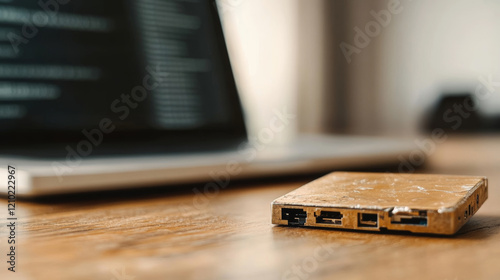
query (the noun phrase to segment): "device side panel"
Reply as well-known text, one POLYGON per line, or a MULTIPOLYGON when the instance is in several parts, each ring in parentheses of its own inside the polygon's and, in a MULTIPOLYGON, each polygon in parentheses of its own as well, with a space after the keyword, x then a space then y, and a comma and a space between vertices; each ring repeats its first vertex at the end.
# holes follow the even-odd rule
POLYGON ((322 207, 294 205, 272 204, 272 224, 283 225, 313 227, 350 229, 368 231, 379 231, 384 230, 407 231, 417 233, 439 234, 450 235, 455 233, 459 227, 455 222, 455 212, 438 213, 437 211, 415 210, 411 212, 395 214, 388 210, 345 208, 322 207))
POLYGON ((458 231, 479 209, 485 202, 488 197, 488 180, 485 178, 477 184, 473 190, 456 208, 452 210, 453 212, 454 229, 454 233, 458 231))

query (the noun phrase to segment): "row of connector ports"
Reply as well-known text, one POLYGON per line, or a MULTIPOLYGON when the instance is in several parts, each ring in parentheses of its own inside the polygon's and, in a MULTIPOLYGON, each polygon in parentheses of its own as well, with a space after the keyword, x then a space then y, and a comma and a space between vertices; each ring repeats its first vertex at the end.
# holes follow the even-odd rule
MULTIPOLYGON (((344 215, 341 211, 324 211, 322 210, 314 212, 315 224, 322 224, 342 226, 344 215)), ((306 223, 307 217, 307 213, 304 209, 286 208, 282 208, 282 220, 288 220, 288 225, 297 226, 302 226, 306 223)), ((391 224, 414 225, 427 226, 427 220, 426 213, 422 213, 418 216, 404 215, 391 215, 391 224)), ((362 228, 379 228, 379 215, 376 213, 369 213, 359 212, 357 215, 357 227, 362 228)))

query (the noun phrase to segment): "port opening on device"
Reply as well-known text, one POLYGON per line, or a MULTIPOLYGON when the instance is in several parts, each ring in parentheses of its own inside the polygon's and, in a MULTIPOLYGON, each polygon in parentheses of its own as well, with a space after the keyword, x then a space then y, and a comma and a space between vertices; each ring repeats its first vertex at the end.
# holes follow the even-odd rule
POLYGON ((378 227, 378 214, 366 213, 358 213, 358 227, 378 227))
POLYGON ((419 216, 399 215, 393 215, 391 219, 391 224, 413 225, 427 226, 427 217, 419 216))
POLYGON ((285 208, 281 208, 282 214, 282 220, 286 220, 288 221, 288 225, 297 226, 302 226, 305 224, 307 217, 307 212, 301 209, 285 208))
POLYGON ((317 217, 315 212, 316 219, 316 223, 319 224, 325 224, 342 225, 342 221, 343 215, 341 212, 337 211, 320 211, 319 215, 317 215, 317 217))

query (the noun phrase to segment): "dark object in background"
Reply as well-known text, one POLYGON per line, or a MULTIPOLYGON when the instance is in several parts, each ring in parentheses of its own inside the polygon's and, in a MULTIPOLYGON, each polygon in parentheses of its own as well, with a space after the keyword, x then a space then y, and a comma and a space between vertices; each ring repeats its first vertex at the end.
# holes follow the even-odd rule
POLYGON ((430 117, 426 123, 426 128, 429 132, 435 129, 442 129, 449 133, 476 133, 500 129, 499 123, 491 119, 487 119, 481 115, 478 110, 476 102, 470 93, 456 93, 450 94, 448 93, 443 95, 435 107, 434 111, 430 115, 430 117))

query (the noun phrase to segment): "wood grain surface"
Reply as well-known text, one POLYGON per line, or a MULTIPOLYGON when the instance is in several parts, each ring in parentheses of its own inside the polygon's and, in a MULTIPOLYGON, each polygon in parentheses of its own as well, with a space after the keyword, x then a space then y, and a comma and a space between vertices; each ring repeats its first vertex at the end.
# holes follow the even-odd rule
MULTIPOLYGON (((406 234, 389 234, 308 228, 291 228, 271 225, 270 203, 276 198, 302 185, 312 178, 280 181, 232 183, 225 189, 211 189, 205 194, 202 184, 187 186, 188 190, 152 190, 86 195, 82 197, 55 197, 38 201, 21 201, 17 203, 18 228, 17 273, 7 272, 7 226, 0 228, 0 279, 104 279, 108 280, 147 279, 414 279, 500 279, 500 136, 484 136, 479 137, 454 137, 439 145, 428 160, 428 164, 417 172, 487 176, 489 180, 489 199, 481 209, 456 235, 449 237, 406 234)), ((7 211, 6 198, 0 198, 1 225, 6 225, 7 211)))

